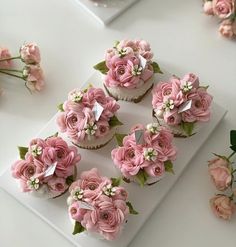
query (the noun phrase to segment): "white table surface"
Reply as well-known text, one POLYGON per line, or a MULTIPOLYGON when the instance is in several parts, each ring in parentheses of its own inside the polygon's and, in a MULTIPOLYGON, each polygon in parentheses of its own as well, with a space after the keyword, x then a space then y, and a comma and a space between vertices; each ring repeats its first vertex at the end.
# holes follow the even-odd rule
MULTIPOLYGON (((103 58, 104 51, 113 44, 114 40, 125 38, 142 38, 149 41, 161 66, 174 74, 182 76, 185 72, 194 72, 198 74, 203 82, 210 85, 210 91, 214 96, 216 101, 229 110, 228 115, 197 155, 183 175, 129 247, 158 246, 168 247, 235 246, 236 241, 235 237, 236 215, 231 222, 225 222, 214 217, 209 209, 208 200, 215 192, 207 174, 206 161, 211 157, 210 152, 227 152, 228 139, 230 129, 236 128, 236 109, 235 105, 236 85, 236 42, 229 41, 222 38, 217 34, 218 21, 202 14, 201 0, 174 0, 142 0, 131 8, 108 26, 104 28, 78 6, 75 0, 20 0, 0 0, 0 45, 9 47, 15 53, 24 41, 36 41, 40 46, 42 53, 42 65, 46 74, 47 86, 43 93, 30 95, 21 82, 10 78, 0 77, 0 85, 6 93, 0 98, 0 134, 1 138, 0 151, 0 173, 14 161, 17 154, 16 145, 27 145, 30 139, 37 134, 55 112, 57 104, 63 100, 69 90, 82 84, 93 71, 92 66, 103 58)), ((0 189, 0 247, 37 247, 53 245, 59 247, 74 246, 37 217, 22 206, 0 189)))

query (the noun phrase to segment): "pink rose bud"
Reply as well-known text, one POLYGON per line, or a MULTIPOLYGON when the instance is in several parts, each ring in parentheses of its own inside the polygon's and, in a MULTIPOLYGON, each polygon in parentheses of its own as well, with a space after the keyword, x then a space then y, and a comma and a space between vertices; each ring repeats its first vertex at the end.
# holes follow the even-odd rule
POLYGON ((232 14, 233 14, 234 10, 234 1, 236 0, 213 0, 212 2, 213 10, 214 14, 218 16, 219 18, 224 19, 228 17, 232 14))
POLYGON ((20 56, 23 61, 27 64, 39 64, 41 59, 40 55, 40 51, 38 46, 37 45, 33 43, 29 43, 29 44, 22 45, 20 49, 20 56))
MULTIPOLYGON (((6 59, 11 57, 11 55, 8 49, 6 48, 0 48, 0 60, 2 59, 6 59)), ((12 65, 12 60, 4 60, 6 61, 1 61, 0 64, 0 68, 9 69, 12 65)))
POLYGON ((210 202, 211 208, 213 212, 217 217, 227 220, 231 219, 232 216, 235 211, 235 205, 233 201, 228 197, 224 195, 218 195, 210 199, 210 202))
POLYGON ((204 4, 203 9, 205 14, 210 15, 214 15, 213 10, 213 6, 212 1, 206 1, 204 4))
POLYGON ((23 73, 23 75, 25 79, 27 82, 27 86, 33 91, 41 91, 43 88, 45 83, 44 80, 43 72, 40 66, 38 65, 28 65, 24 68, 23 73))
POLYGON ((209 166, 208 170, 213 182, 218 190, 223 191, 227 189, 230 186, 232 178, 231 173, 229 166, 229 162, 226 160, 222 158, 217 158, 210 161, 209 162, 209 166))
POLYGON ((219 31, 221 35, 227 38, 233 38, 233 37, 236 33, 236 29, 235 24, 232 24, 234 23, 230 20, 224 20, 221 24, 219 28, 219 31))

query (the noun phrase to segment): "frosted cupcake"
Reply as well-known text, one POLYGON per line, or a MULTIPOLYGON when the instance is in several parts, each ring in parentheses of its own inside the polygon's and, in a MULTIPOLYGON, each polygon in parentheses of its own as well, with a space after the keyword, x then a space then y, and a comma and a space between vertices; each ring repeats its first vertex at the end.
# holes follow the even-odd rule
POLYGON ((113 97, 118 100, 122 100, 131 101, 136 103, 141 101, 142 99, 148 92, 153 86, 155 80, 154 73, 162 73, 157 63, 152 61, 153 55, 149 43, 143 40, 123 40, 116 43, 114 47, 107 50, 105 56, 105 60, 94 66, 95 69, 100 71, 104 75, 103 77, 104 85, 108 93, 113 97))
POLYGON ((68 199, 69 210, 69 216, 74 226, 73 235, 83 232, 84 231, 97 238, 109 240, 115 240, 121 233, 124 226, 127 221, 129 214, 137 214, 128 200, 128 194, 125 188, 121 187, 119 179, 109 178, 100 175, 97 169, 95 168, 90 170, 83 172, 78 180, 69 187, 70 195, 68 199))
POLYGON ((157 182, 162 179, 167 172, 173 173, 173 161, 175 160, 177 153, 176 147, 172 144, 173 138, 172 133, 167 129, 163 127, 159 127, 157 123, 152 123, 144 127, 143 125, 139 124, 133 127, 128 135, 122 135, 118 134, 116 135, 119 147, 112 150, 111 154, 113 161, 116 166, 121 172, 123 176, 123 179, 127 182, 133 181, 138 182, 142 186, 147 185, 151 185, 157 182))
POLYGON ((211 111, 211 107, 212 97, 207 91, 208 87, 200 86, 199 78, 195 75, 191 73, 185 75, 182 79, 175 77, 171 78, 168 82, 161 82, 153 89, 152 93, 152 97, 153 115, 160 125, 165 126, 171 129, 176 137, 187 137, 191 136, 196 133, 196 127, 198 127, 199 123, 206 122, 210 121, 211 111))
POLYGON ((38 138, 31 141, 28 147, 19 147, 20 159, 15 162, 14 163, 11 168, 12 176, 19 181, 19 184, 22 191, 36 197, 48 199, 57 197, 66 192, 69 186, 76 178, 76 166, 82 157, 77 153, 77 148, 73 146, 68 146, 64 140, 56 135, 50 137, 45 140, 38 138))
POLYGON ((59 106, 60 111, 61 111, 57 119, 57 123, 59 127, 61 132, 66 133, 66 134, 76 146, 87 149, 97 149, 102 147, 108 143, 113 137, 115 133, 118 126, 122 124, 115 115, 120 107, 117 103, 112 97, 106 96, 104 91, 100 88, 89 87, 88 89, 83 90, 75 89, 69 93, 68 98, 64 103, 59 106))

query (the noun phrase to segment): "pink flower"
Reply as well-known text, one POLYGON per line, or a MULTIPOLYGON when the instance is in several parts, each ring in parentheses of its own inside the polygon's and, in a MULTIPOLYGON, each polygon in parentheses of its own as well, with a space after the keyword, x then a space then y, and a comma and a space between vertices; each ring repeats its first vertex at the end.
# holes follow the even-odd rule
POLYGON ((188 74, 186 74, 181 81, 181 83, 180 87, 184 86, 184 84, 185 86, 187 82, 188 84, 191 88, 191 89, 195 88, 199 88, 199 80, 198 76, 194 75, 196 74, 190 73, 188 74))
POLYGON ((165 171, 164 163, 162 162, 155 162, 155 163, 151 165, 144 168, 144 169, 149 176, 152 177, 157 177, 161 178, 164 175, 165 171))
POLYGON ((210 202, 211 208, 213 212, 216 216, 225 220, 229 220, 232 216, 235 211, 235 205, 233 201, 228 197, 224 195, 218 195, 214 197, 210 200, 210 202))
POLYGON ((27 82, 27 86, 33 91, 41 91, 43 88, 45 84, 44 79, 43 72, 40 66, 38 65, 26 65, 23 71, 23 76, 24 78, 27 82))
POLYGON ((82 100, 83 103, 85 107, 93 108, 92 107, 94 106, 95 102, 97 102, 102 105, 105 105, 106 103, 106 96, 104 90, 100 88, 96 88, 92 87, 88 89, 87 93, 84 94, 82 100))
POLYGON ((191 93, 188 95, 188 99, 191 100, 192 100, 192 104, 191 109, 188 110, 182 113, 182 118, 184 122, 193 122, 197 121, 201 122, 205 122, 209 121, 210 117, 210 108, 212 100, 212 96, 209 94, 207 92, 204 88, 201 88, 197 89, 196 93, 191 93))
POLYGON ((204 4, 203 9, 205 14, 210 15, 214 15, 213 10, 213 6, 212 1, 206 1, 204 4))
POLYGON ((235 5, 234 0, 213 0, 212 3, 213 7, 213 11, 215 15, 222 19, 228 18, 230 15, 234 13, 235 9, 235 5))
POLYGON ((219 29, 219 33, 223 36, 227 38, 233 38, 236 33, 236 26, 235 22, 233 22, 230 20, 224 20, 220 25, 219 29))
MULTIPOLYGON (((11 57, 11 55, 8 49, 6 48, 1 48, 0 46, 0 60, 2 59, 6 59, 11 57)), ((12 66, 12 60, 8 60, 4 61, 1 61, 0 64, 0 68, 7 69, 11 68, 12 66)))
POLYGON ((21 46, 20 50, 20 54, 22 61, 23 61, 27 64, 39 64, 41 59, 40 56, 40 51, 38 46, 34 43, 29 43, 21 46))
POLYGON ((231 172, 229 166, 229 162, 226 160, 222 158, 216 158, 210 161, 209 162, 209 166, 208 170, 213 182, 218 190, 223 191, 227 189, 230 185, 232 178, 231 172))
POLYGON ((73 220, 78 221, 76 222, 80 222, 82 221, 84 216, 87 212, 87 210, 82 208, 80 208, 79 202, 76 202, 72 203, 69 207, 69 214, 73 220))
POLYGON ((68 184, 67 186, 66 181, 64 178, 54 176, 50 178, 47 183, 50 191, 54 196, 54 197, 60 195, 65 192, 68 188, 68 184))
POLYGON ((97 127, 97 129, 95 135, 95 136, 99 138, 100 137, 106 136, 109 132, 110 130, 109 123, 107 121, 103 121, 101 120, 96 123, 97 127))
POLYGON ((121 170, 122 173, 126 178, 130 178, 131 176, 135 176, 139 171, 141 168, 141 164, 142 164, 144 160, 142 151, 138 147, 134 149, 133 147, 118 147, 120 148, 113 149, 111 154, 112 156, 113 161, 117 167, 121 170))
POLYGON ((116 187, 115 194, 112 198, 114 199, 112 200, 121 200, 126 201, 128 197, 128 193, 127 192, 125 189, 126 188, 120 187, 116 187))
POLYGON ((163 116, 164 116, 164 120, 168 125, 173 126, 179 125, 181 122, 182 121, 181 114, 179 114, 177 109, 173 109, 175 110, 165 112, 163 116))
POLYGON ((121 200, 118 200, 112 201, 112 199, 106 196, 100 196, 98 201, 96 204, 96 209, 91 211, 89 211, 85 214, 83 219, 80 223, 88 230, 95 231, 101 234, 105 239, 110 240, 114 240, 119 234, 127 216, 129 211, 127 206, 126 205, 125 201, 121 200))

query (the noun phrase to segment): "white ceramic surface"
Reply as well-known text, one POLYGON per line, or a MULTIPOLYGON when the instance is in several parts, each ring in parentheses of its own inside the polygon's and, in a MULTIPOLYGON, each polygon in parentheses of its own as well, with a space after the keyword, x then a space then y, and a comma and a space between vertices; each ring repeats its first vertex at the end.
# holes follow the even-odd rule
POLYGON ((114 19, 121 14, 126 10, 132 5, 138 1, 139 0, 110 0, 110 5, 108 0, 108 4, 106 7, 100 6, 96 6, 93 1, 87 0, 74 0, 77 1, 79 5, 83 7, 86 11, 94 17, 96 18, 96 20, 105 25, 112 21, 114 19))
MULTIPOLYGON (((175 175, 166 175, 163 179, 153 186, 148 186, 141 188, 136 184, 132 183, 124 185, 128 190, 130 195, 129 199, 140 214, 137 216, 130 216, 127 224, 120 238, 115 241, 111 241, 99 240, 83 234, 74 236, 71 233, 73 228, 68 217, 66 199, 68 195, 52 200, 42 200, 36 199, 19 192, 18 186, 16 186, 16 182, 11 176, 9 168, 0 179, 0 184, 6 191, 48 223, 77 246, 88 247, 86 246, 107 247, 126 247, 135 236, 153 211, 167 194, 191 160, 213 131, 217 126, 224 116, 226 112, 222 107, 214 103, 212 109, 212 117, 210 122, 202 125, 197 134, 187 139, 175 138, 175 143, 178 148, 178 154, 177 159, 174 163, 174 167, 175 175)), ((117 132, 128 133, 131 126, 137 123, 149 124, 152 120, 151 94, 150 93, 138 104, 122 101, 118 101, 121 107, 119 111, 119 120, 125 124, 117 132)), ((78 169, 78 174, 83 170, 87 170, 97 166, 103 175, 114 177, 118 177, 119 173, 114 166, 110 156, 111 151, 116 145, 114 139, 106 146, 98 150, 92 151, 79 149, 82 156, 82 160, 78 169)), ((39 134, 40 137, 45 138, 57 132, 58 128, 55 121, 57 113, 39 134)), ((86 84, 81 88, 85 88, 90 82, 96 87, 102 86, 101 77, 99 73, 95 72, 88 80, 86 84)), ((163 80, 168 79, 171 74, 167 73, 158 78, 163 80)), ((60 135, 62 136, 69 142, 65 135, 60 135)))

